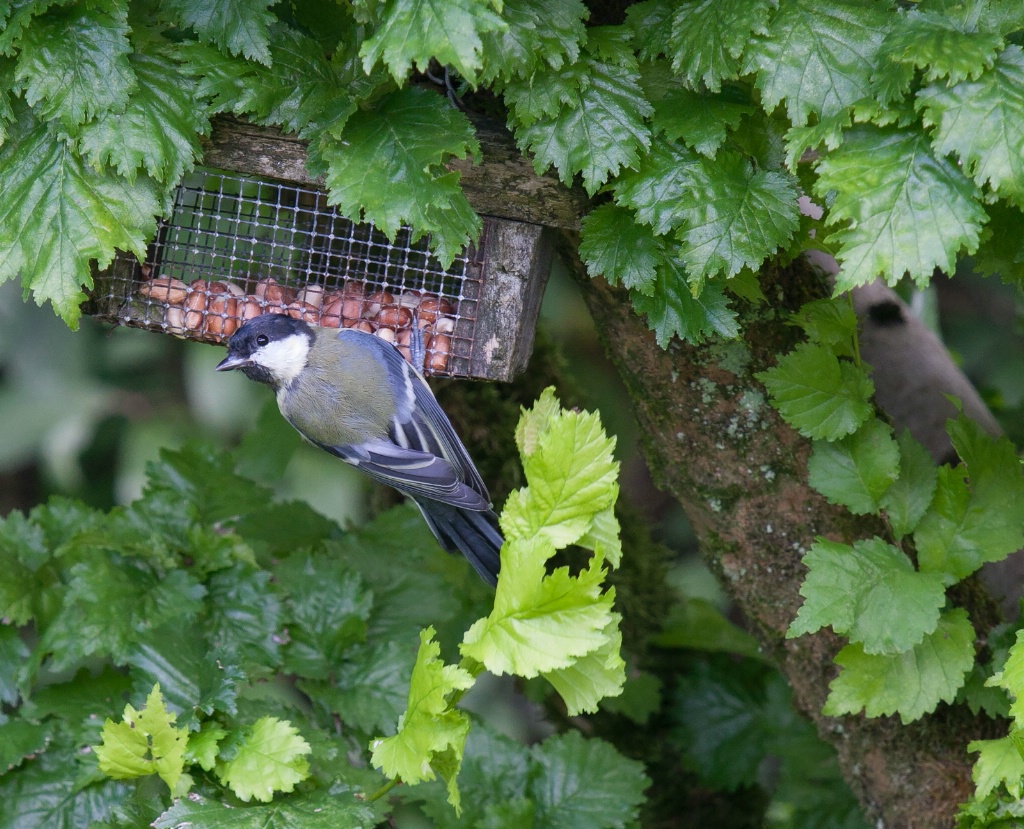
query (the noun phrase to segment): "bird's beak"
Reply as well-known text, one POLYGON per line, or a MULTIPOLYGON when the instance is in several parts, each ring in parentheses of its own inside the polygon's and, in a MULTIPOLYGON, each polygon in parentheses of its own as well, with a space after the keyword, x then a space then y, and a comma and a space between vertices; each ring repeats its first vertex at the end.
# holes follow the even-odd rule
POLYGON ((230 354, 216 366, 215 370, 220 371, 224 371, 237 369, 252 365, 249 359, 239 356, 230 354))

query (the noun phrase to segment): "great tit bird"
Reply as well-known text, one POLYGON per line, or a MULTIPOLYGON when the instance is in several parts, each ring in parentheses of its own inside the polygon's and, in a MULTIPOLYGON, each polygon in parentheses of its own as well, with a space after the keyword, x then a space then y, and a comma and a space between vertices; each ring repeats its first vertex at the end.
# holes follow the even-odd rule
POLYGON ((281 314, 264 314, 245 323, 230 339, 227 357, 216 366, 217 371, 239 369, 251 379, 269 385, 275 392, 281 413, 305 439, 370 475, 372 479, 395 488, 415 501, 440 545, 449 552, 461 551, 486 582, 496 585, 503 539, 485 485, 467 452, 421 374, 405 360, 395 346, 369 333, 351 329, 320 328, 281 314))

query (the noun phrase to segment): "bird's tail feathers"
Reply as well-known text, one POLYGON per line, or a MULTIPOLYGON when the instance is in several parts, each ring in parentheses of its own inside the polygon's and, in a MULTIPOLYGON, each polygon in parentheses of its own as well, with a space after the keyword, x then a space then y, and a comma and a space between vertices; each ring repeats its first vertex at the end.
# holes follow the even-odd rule
POLYGON ((461 552, 469 561, 480 576, 492 586, 496 586, 500 565, 500 551, 503 541, 496 514, 491 510, 478 511, 463 509, 436 501, 424 499, 416 502, 429 526, 443 548, 450 552, 461 552))

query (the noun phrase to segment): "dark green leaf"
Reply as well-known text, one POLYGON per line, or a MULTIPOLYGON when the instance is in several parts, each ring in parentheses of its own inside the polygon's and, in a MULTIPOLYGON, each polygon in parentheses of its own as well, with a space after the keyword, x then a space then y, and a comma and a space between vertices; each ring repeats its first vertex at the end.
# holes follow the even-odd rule
POLYGON ((0 626, 0 703, 13 707, 18 703, 21 695, 15 679, 17 672, 29 657, 30 650, 15 627, 5 624, 0 626))
POLYGON ((163 0, 161 8, 173 16, 178 25, 184 28, 192 28, 203 40, 215 42, 222 50, 270 65, 271 61, 268 28, 275 18, 267 11, 273 0, 163 0))
POLYGON ((839 299, 823 299, 805 303, 794 316, 792 321, 806 333, 810 341, 829 347, 838 357, 854 357, 854 339, 857 333, 858 322, 852 302, 847 297, 839 299))
POLYGON ((213 648, 236 654, 246 663, 268 669, 276 666, 280 663, 279 644, 282 638, 281 621, 282 608, 278 594, 271 585, 271 573, 243 564, 237 564, 231 568, 214 573, 207 582, 208 594, 203 622, 207 639, 213 648))
POLYGON ((682 139, 687 145, 706 157, 713 158, 725 141, 728 131, 738 126, 743 116, 753 111, 752 106, 746 101, 734 95, 716 95, 700 94, 683 88, 679 88, 654 101, 655 112, 652 122, 655 132, 661 132, 671 141, 682 139))
POLYGON ((542 60, 557 71, 565 64, 575 62, 579 55, 581 42, 586 40, 585 22, 590 12, 580 0, 502 0, 502 16, 508 28, 496 28, 481 32, 483 65, 479 81, 486 83, 499 79, 530 76, 542 60))
POLYGON ((693 171, 699 163, 699 158, 694 152, 682 146, 668 142, 658 141, 652 147, 649 153, 643 156, 634 168, 623 170, 615 184, 614 196, 619 205, 633 209, 640 221, 651 226, 655 235, 663 235, 680 224, 682 220, 681 212, 685 194, 694 186, 695 177, 693 171))
POLYGON ((79 304, 86 298, 81 286, 92 286, 90 260, 102 268, 110 264, 116 248, 131 251, 141 258, 145 256, 145 239, 156 232, 156 214, 160 211, 158 190, 150 179, 141 175, 132 183, 87 165, 44 125, 37 125, 25 114, 16 133, 0 149, 0 191, 6 195, 0 208, 0 283, 20 274, 25 291, 31 290, 38 304, 51 301, 56 312, 74 328, 80 316, 79 304))
POLYGON ((934 84, 918 93, 918 107, 923 110, 924 125, 934 128, 933 146, 937 155, 957 154, 976 183, 990 186, 991 191, 1024 208, 1024 53, 1019 46, 1010 46, 1000 54, 996 65, 972 81, 965 80, 951 87, 946 84, 934 84))
POLYGON ((538 824, 556 823, 566 829, 622 829, 637 818, 644 790, 651 784, 641 763, 623 757, 609 744, 597 739, 586 740, 575 730, 551 737, 531 750, 532 759, 539 765, 539 774, 530 782, 529 791, 537 805, 538 824))
POLYGON ((366 829, 377 824, 372 809, 363 802, 349 794, 334 796, 329 792, 321 790, 280 798, 267 804, 234 806, 200 797, 181 798, 152 824, 155 829, 293 829, 300 826, 306 829, 366 829))
POLYGON ((678 262, 665 258, 659 268, 653 294, 649 297, 637 291, 631 292, 631 300, 637 312, 647 315, 649 325, 655 332, 658 344, 665 349, 673 336, 697 344, 714 335, 730 338, 737 336, 739 329, 735 312, 730 308, 723 289, 716 283, 706 284, 699 297, 694 298, 682 267, 678 262))
POLYGON ((838 258, 843 266, 836 283, 837 293, 865 283, 882 274, 891 285, 908 272, 920 285, 927 285, 936 267, 953 273, 957 254, 962 248, 971 253, 977 246, 981 227, 987 217, 978 201, 980 191, 952 161, 932 155, 927 139, 918 132, 866 127, 851 131, 839 148, 823 157, 818 166, 819 179, 814 189, 823 198, 836 191, 827 224, 842 226, 827 238, 839 244, 838 258))
POLYGON ((770 13, 778 5, 777 0, 691 0, 677 4, 672 24, 669 47, 675 71, 685 77, 694 88, 703 82, 711 91, 719 91, 722 81, 737 77, 741 70, 741 59, 752 34, 765 32, 770 13))
POLYGON ((757 86, 761 91, 766 111, 785 100, 789 118, 794 125, 804 125, 814 116, 826 118, 835 115, 870 93, 870 75, 892 13, 870 0, 835 0, 827 4, 806 0, 792 0, 782 4, 763 35, 756 36, 747 52, 747 68, 758 70, 757 86))
POLYGON ((658 266, 664 255, 661 244, 650 228, 638 223, 630 210, 608 203, 596 208, 583 219, 580 253, 591 276, 602 276, 611 284, 620 284, 648 295, 652 292, 658 266))
POLYGON ((122 112, 136 81, 128 59, 131 48, 128 38, 127 3, 114 1, 101 4, 76 3, 65 8, 54 8, 34 21, 23 35, 15 78, 24 85, 26 100, 41 118, 58 120, 65 131, 73 134, 79 125, 109 111, 122 112))

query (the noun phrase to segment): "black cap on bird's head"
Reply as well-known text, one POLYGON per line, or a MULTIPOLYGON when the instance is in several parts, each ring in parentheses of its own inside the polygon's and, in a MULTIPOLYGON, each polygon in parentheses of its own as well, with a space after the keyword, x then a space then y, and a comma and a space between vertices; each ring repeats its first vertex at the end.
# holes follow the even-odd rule
POLYGON ((305 366, 306 360, 315 338, 312 328, 306 323, 283 314, 264 314, 245 323, 229 340, 227 357, 216 366, 216 370, 221 371, 239 369, 251 379, 277 388, 290 383, 305 366))

